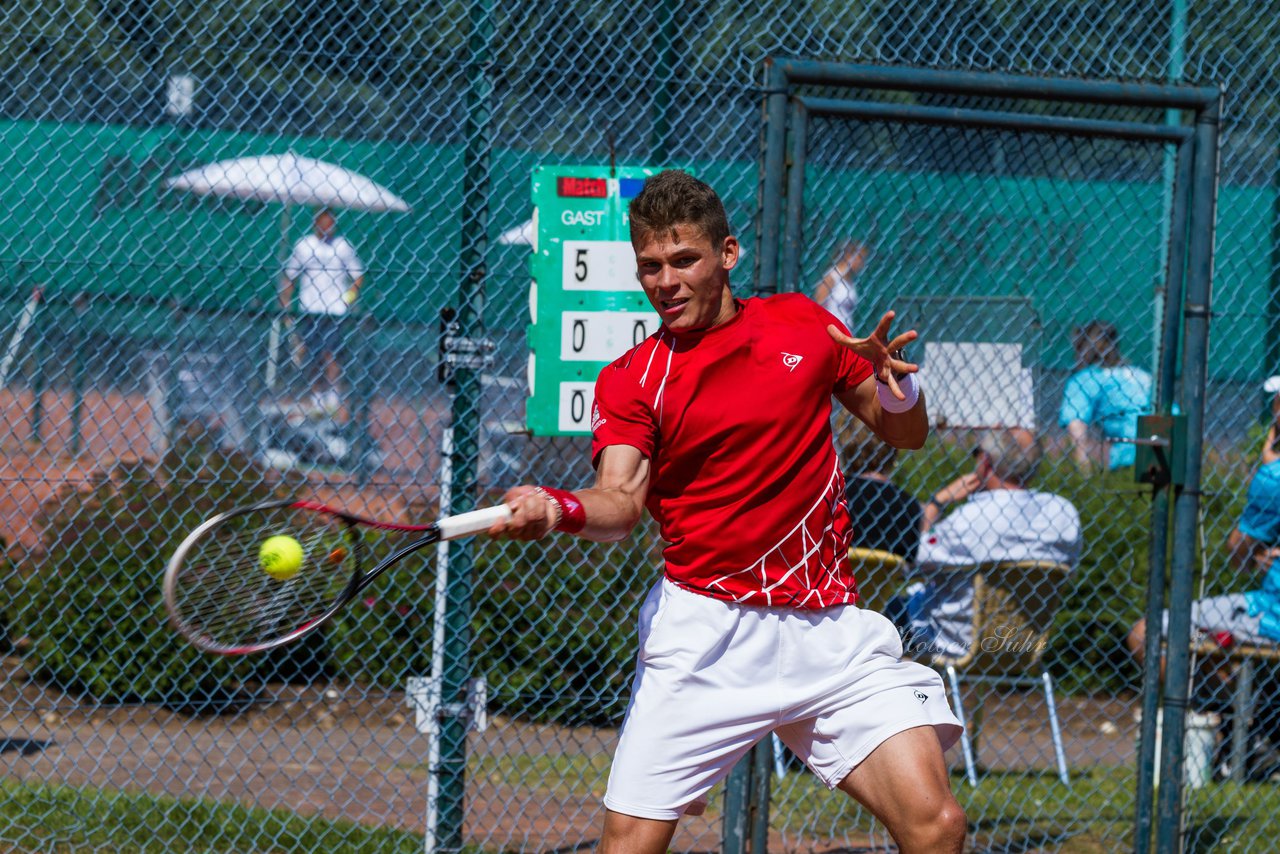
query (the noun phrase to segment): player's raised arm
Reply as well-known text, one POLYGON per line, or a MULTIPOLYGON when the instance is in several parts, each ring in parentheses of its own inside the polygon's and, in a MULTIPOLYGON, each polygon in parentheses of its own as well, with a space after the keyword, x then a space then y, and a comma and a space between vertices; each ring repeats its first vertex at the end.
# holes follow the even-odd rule
POLYGON ((492 535, 515 539, 536 540, 555 530, 578 535, 593 541, 612 542, 624 539, 636 525, 643 511, 650 470, 649 462, 638 449, 625 445, 610 445, 601 452, 594 485, 590 488, 570 491, 547 486, 521 485, 508 490, 503 499, 513 514, 510 520, 491 529, 492 535))
POLYGON ((837 395, 842 404, 889 444, 899 448, 916 449, 922 447, 928 433, 928 419, 923 395, 914 376, 919 365, 905 360, 903 349, 918 337, 914 329, 891 337, 890 331, 895 312, 889 311, 884 314, 872 334, 865 338, 853 338, 832 325, 827 326, 828 333, 835 342, 869 361, 873 369, 873 375, 854 388, 837 395))

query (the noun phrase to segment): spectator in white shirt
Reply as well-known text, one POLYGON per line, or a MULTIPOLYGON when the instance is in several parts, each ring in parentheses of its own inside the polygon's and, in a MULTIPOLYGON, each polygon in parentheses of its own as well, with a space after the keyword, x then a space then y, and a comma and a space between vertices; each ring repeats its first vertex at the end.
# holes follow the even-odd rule
POLYGON ((868 260, 869 250, 865 244, 855 241, 846 241, 838 249, 829 268, 815 287, 813 299, 847 325, 852 325, 859 296, 856 283, 868 260))
POLYGON ((908 603, 910 653, 923 651, 955 656, 965 653, 972 641, 973 574, 955 570, 984 562, 1040 560, 1076 565, 1081 549, 1081 528, 1078 510, 1062 496, 1028 489, 1043 454, 1038 440, 1026 429, 992 430, 984 434, 975 450, 976 468, 936 492, 924 506, 921 541, 915 568, 926 581, 908 603), (939 518, 946 506, 964 502, 944 518, 939 518))
POLYGON ((336 234, 336 218, 330 209, 320 209, 315 214, 312 233, 298 241, 286 263, 281 277, 279 294, 281 308, 287 312, 290 308, 296 285, 300 313, 298 325, 311 370, 313 404, 335 414, 341 406, 339 391, 343 350, 343 320, 358 298, 364 278, 364 267, 354 248, 347 239, 336 234))

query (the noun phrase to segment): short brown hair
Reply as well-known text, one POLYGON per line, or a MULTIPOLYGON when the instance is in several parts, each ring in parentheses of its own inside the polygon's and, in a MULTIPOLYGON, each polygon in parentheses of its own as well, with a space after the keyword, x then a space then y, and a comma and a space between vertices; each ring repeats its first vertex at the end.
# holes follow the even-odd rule
POLYGON ((896 464, 898 449, 890 445, 868 430, 854 428, 854 437, 844 445, 842 455, 845 461, 846 472, 850 476, 856 476, 870 472, 887 476, 896 464))
POLYGON ((1099 320, 1095 320, 1073 329, 1072 341, 1077 357, 1077 367, 1085 367, 1095 365, 1114 367, 1125 363, 1119 348, 1117 329, 1112 324, 1099 320))
POLYGON ((719 247, 731 233, 723 203, 714 190, 707 184, 680 170, 665 170, 647 178, 640 193, 632 200, 629 207, 630 235, 633 244, 662 232, 675 233, 677 226, 688 225, 697 228, 713 247, 719 247))

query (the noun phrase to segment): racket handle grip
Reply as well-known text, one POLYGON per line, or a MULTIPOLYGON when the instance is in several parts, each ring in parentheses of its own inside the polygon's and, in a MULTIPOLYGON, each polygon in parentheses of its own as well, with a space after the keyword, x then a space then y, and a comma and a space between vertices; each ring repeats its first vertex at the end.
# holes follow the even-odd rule
POLYGON ((512 514, 507 505, 498 505, 493 507, 485 508, 447 517, 437 522, 442 538, 446 540, 486 531, 497 522, 509 520, 512 514))

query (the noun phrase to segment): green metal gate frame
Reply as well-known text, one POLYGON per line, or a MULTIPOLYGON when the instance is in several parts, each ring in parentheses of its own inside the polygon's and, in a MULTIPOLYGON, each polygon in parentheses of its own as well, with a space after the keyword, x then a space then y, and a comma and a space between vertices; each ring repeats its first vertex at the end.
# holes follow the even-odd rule
MULTIPOLYGON (((1218 136, 1224 92, 1218 87, 1053 78, 768 58, 764 65, 764 117, 756 223, 755 292, 761 295, 798 289, 803 235, 801 230, 809 119, 814 116, 874 121, 1043 133, 1161 144, 1174 152, 1172 203, 1169 213, 1164 306, 1156 401, 1160 415, 1173 412, 1177 353, 1182 345, 1180 410, 1187 416, 1186 448, 1169 448, 1186 459, 1184 485, 1153 482, 1146 625, 1160 627, 1168 574, 1170 612, 1166 636, 1167 666, 1162 695, 1158 666, 1144 668, 1142 737, 1138 758, 1134 851, 1151 850, 1154 813, 1158 814, 1155 842, 1159 851, 1181 851, 1183 745, 1188 689, 1192 573, 1199 507, 1208 337, 1218 177, 1218 136), (1165 109, 1158 123, 1113 121, 980 109, 953 108, 805 95, 805 88, 985 97, 1006 100, 1165 109), (1156 705, 1165 710, 1161 760, 1169 784, 1159 788, 1159 805, 1153 804, 1156 705)), ((768 834, 768 743, 764 742, 733 771, 727 784, 722 850, 729 854, 766 851, 768 834)), ((1155 629, 1147 631, 1146 662, 1158 663, 1163 639, 1155 629)), ((1139 440, 1168 447, 1165 438, 1139 440)))

